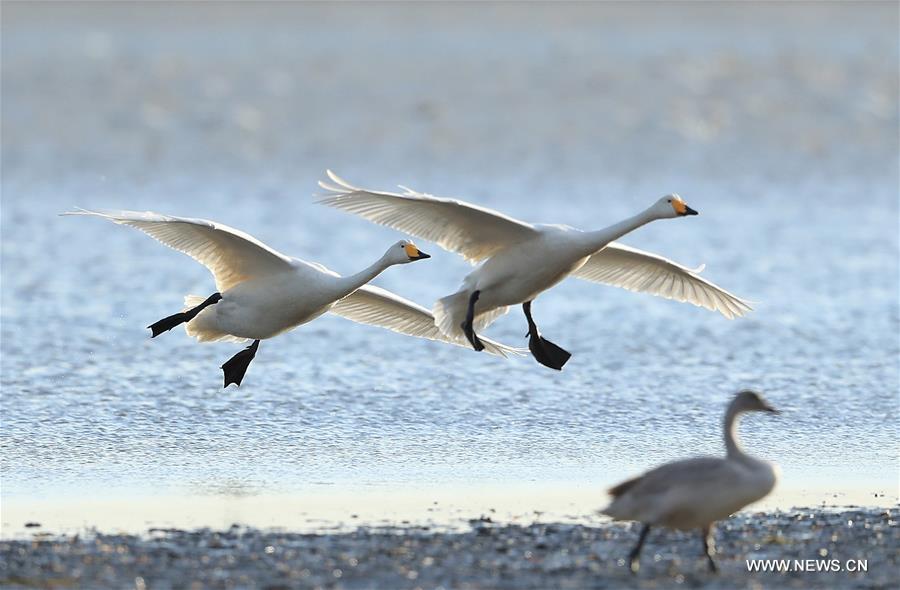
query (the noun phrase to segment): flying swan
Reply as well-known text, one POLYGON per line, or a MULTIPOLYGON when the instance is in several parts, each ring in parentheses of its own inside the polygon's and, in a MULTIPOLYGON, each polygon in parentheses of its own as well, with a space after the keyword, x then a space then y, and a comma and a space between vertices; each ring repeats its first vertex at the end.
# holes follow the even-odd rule
POLYGON ((328 170, 329 181, 320 181, 318 185, 331 193, 320 198, 321 203, 435 243, 447 250, 458 253, 473 264, 485 261, 466 277, 458 291, 437 301, 432 311, 440 333, 453 340, 461 340, 464 336, 476 351, 486 347, 477 334, 513 305, 522 304, 529 330, 529 347, 537 362, 560 371, 570 357, 570 353, 541 336, 531 314, 531 303, 540 294, 569 276, 690 303, 718 312, 730 319, 741 316, 751 310, 749 303, 699 276, 702 268, 692 270, 659 256, 614 242, 618 238, 654 220, 697 215, 677 194, 667 195, 637 215, 598 231, 583 231, 563 225, 534 225, 514 219, 495 211, 458 200, 439 198, 403 187, 403 193, 377 192, 353 186, 328 170))
MULTIPOLYGON (((433 316, 428 310, 389 291, 366 284, 389 267, 430 258, 411 242, 402 240, 393 245, 373 264, 356 274, 343 277, 321 265, 285 256, 242 231, 211 221, 162 215, 151 212, 119 211, 114 212, 80 210, 63 214, 96 216, 139 229, 167 246, 190 256, 208 268, 215 278, 217 292, 206 298, 190 295, 185 298, 186 309, 148 326, 154 337, 185 322, 187 334, 202 342, 222 341, 253 342, 222 365, 225 387, 232 383, 239 386, 258 349, 260 340, 271 338, 330 312, 359 323, 374 325, 412 336, 458 344, 437 329, 433 316)), ((486 351, 496 355, 518 354, 519 350, 485 339, 486 351)))
POLYGON ((631 571, 637 574, 641 549, 652 526, 662 526, 681 530, 700 529, 705 553, 711 570, 716 572, 714 540, 712 534, 712 524, 763 498, 771 492, 777 480, 777 471, 773 465, 747 455, 740 446, 736 433, 738 417, 745 412, 757 411, 779 413, 758 394, 750 390, 743 390, 736 395, 726 410, 724 422, 724 436, 727 453, 726 458, 702 457, 668 463, 617 485, 609 490, 614 500, 601 512, 618 520, 632 520, 644 522, 638 541, 629 556, 631 571))

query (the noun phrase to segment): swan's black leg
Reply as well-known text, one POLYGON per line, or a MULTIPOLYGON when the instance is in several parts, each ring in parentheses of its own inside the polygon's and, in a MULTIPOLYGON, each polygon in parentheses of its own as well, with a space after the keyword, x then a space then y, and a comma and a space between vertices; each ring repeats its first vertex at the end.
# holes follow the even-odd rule
POLYGON ((152 332, 151 338, 154 338, 162 333, 171 329, 181 324, 192 320, 205 308, 216 303, 222 299, 221 293, 216 292, 200 304, 189 310, 169 316, 158 321, 148 327, 152 332))
POLYGON ((249 346, 236 354, 221 366, 224 374, 224 386, 226 389, 229 384, 233 383, 239 386, 250 363, 254 358, 261 340, 257 339, 249 346))
POLYGON ((480 295, 480 291, 476 290, 471 295, 469 300, 466 318, 462 325, 462 328, 468 340, 476 351, 481 351, 485 348, 483 344, 475 333, 473 328, 474 316, 474 307, 480 295))
POLYGON ((633 574, 637 574, 640 568, 639 557, 642 547, 651 528, 649 524, 645 524, 641 532, 637 543, 630 553, 629 556, 630 568, 633 574))
POLYGON ((539 363, 552 369, 561 370, 571 356, 569 352, 542 337, 531 315, 531 301, 523 303, 523 309, 528 322, 529 332, 529 348, 535 358, 539 363))
POLYGON ((711 525, 708 525, 701 530, 704 552, 708 560, 709 567, 711 572, 716 573, 718 569, 713 557, 716 552, 714 536, 713 537, 711 525))

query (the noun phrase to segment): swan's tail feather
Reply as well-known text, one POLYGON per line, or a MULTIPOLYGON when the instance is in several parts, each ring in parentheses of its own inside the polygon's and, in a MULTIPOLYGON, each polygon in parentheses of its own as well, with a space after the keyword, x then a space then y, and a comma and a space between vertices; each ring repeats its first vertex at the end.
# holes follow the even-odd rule
POLYGON ((464 321, 467 309, 468 293, 464 291, 460 291, 451 295, 442 298, 435 302, 432 310, 435 320, 435 324, 438 328, 440 332, 446 336, 455 340, 464 338, 464 334, 460 324, 464 321))
POLYGON ((503 315, 507 314, 509 311, 509 306, 502 306, 476 316, 474 323, 476 331, 480 331, 488 327, 498 318, 503 315))
POLYGON ((194 295, 186 295, 184 298, 184 304, 187 309, 189 309, 198 305, 206 299, 202 296, 194 295))
MULTIPOLYGON (((523 356, 528 354, 528 350, 524 348, 519 348, 513 347, 497 342, 485 337, 479 337, 484 347, 484 352, 494 355, 506 358, 512 356, 523 356)), ((468 342, 465 342, 466 346, 468 347, 468 342)))
MULTIPOLYGON (((465 340, 465 335, 461 326, 466 317, 470 295, 469 291, 465 289, 440 299, 434 304, 432 312, 435 318, 435 324, 443 335, 456 340, 465 340)), ((486 328, 502 315, 507 314, 509 309, 506 305, 487 311, 476 316, 474 320, 474 328, 477 333, 486 328)))
MULTIPOLYGON (((245 342, 249 339, 233 336, 224 332, 218 327, 216 312, 216 306, 214 305, 203 310, 192 320, 185 324, 186 333, 200 342, 245 342)), ((187 295, 184 299, 185 310, 195 307, 203 302, 207 297, 195 295, 187 295)))

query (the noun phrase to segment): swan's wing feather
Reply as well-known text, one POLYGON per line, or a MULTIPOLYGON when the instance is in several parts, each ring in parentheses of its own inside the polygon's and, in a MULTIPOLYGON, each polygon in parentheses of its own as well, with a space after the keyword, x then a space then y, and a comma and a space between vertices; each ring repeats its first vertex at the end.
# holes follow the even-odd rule
POLYGON ((651 523, 658 517, 678 512, 686 503, 689 507, 698 497, 712 490, 718 490, 731 484, 742 475, 731 461, 714 457, 699 457, 662 465, 639 476, 623 482, 608 490, 613 500, 601 512, 616 519, 625 520, 643 520, 651 523))
POLYGON ((101 217, 117 223, 137 228, 167 246, 190 256, 208 268, 214 276, 218 290, 222 292, 247 279, 285 271, 291 269, 291 260, 248 234, 236 229, 208 220, 168 216, 150 212, 124 211, 96 211, 78 210, 64 215, 87 215, 101 217))
POLYGON ((641 475, 621 483, 609 490, 610 495, 617 497, 630 494, 639 495, 653 495, 662 493, 681 486, 697 486, 712 482, 727 480, 733 476, 733 466, 727 461, 721 458, 713 457, 697 457, 664 464, 641 475))
POLYGON ((322 197, 318 202, 341 210, 359 215, 369 220, 435 243, 447 250, 455 252, 474 263, 489 257, 498 250, 534 236, 537 230, 531 225, 486 208, 452 199, 440 198, 403 187, 404 193, 377 192, 359 188, 348 183, 329 170, 327 173, 331 182, 321 181, 318 185, 331 193, 322 197))
POLYGON ((717 311, 729 319, 742 316, 752 310, 750 303, 698 276, 703 267, 692 270, 660 256, 613 242, 602 250, 592 255, 584 265, 574 272, 571 276, 594 282, 607 284, 638 292, 644 292, 717 311))
MULTIPOLYGON (((371 285, 364 285, 353 293, 337 302, 329 311, 355 322, 377 326, 408 335, 463 346, 468 346, 467 342, 450 338, 440 332, 434 322, 434 317, 429 310, 391 292, 371 285)), ((510 347, 483 337, 481 338, 487 352, 503 357, 524 354, 525 350, 510 347)))

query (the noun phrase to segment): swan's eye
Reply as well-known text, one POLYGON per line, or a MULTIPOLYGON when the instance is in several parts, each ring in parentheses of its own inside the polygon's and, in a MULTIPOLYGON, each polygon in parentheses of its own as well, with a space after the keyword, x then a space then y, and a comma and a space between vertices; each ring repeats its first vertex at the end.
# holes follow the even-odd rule
POLYGON ((667 202, 670 203, 673 201, 670 199, 668 199, 667 202))

